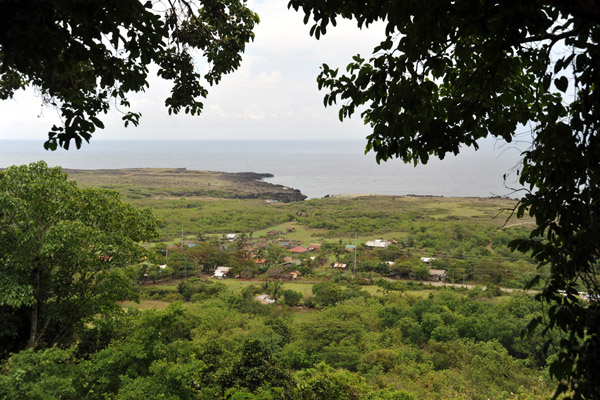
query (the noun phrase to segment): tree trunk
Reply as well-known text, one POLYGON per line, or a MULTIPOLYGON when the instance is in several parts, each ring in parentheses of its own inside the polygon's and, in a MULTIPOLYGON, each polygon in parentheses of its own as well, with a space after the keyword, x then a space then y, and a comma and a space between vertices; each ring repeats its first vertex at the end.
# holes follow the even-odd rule
POLYGON ((36 272, 36 287, 34 296, 35 302, 32 308, 31 316, 30 321, 30 335, 27 346, 27 349, 34 348, 37 342, 38 326, 38 312, 39 304, 38 300, 39 296, 40 280, 40 273, 39 268, 36 272))
POLYGON ((37 302, 33 305, 31 314, 30 323, 30 335, 29 340, 27 345, 27 349, 29 349, 35 347, 36 341, 37 332, 38 318, 38 306, 37 302))

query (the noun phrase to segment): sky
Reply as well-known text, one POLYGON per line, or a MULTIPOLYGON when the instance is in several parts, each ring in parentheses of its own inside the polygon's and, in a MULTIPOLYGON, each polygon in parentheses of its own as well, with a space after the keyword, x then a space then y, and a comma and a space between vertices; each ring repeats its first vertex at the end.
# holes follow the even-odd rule
MULTIPOLYGON (((287 140, 310 139, 364 139, 370 133, 358 114, 342 123, 338 120, 336 107, 324 108, 322 100, 325 92, 319 92, 316 81, 321 65, 326 62, 330 67, 344 69, 354 54, 368 56, 383 37, 384 29, 382 23, 360 31, 351 21, 339 21, 338 25, 318 41, 309 35, 310 25, 303 25, 304 14, 287 9, 287 0, 253 0, 248 2, 249 7, 258 13, 261 21, 255 30, 255 40, 248 45, 240 69, 225 77, 218 86, 210 87, 208 97, 204 103, 204 111, 200 116, 168 115, 164 102, 169 90, 169 84, 152 75, 149 80, 150 88, 146 92, 129 96, 133 110, 143 113, 139 127, 124 127, 119 112, 113 110, 102 118, 107 128, 95 132, 92 140, 105 140, 244 139, 280 139, 287 140)), ((0 139, 35 140, 45 141, 52 125, 60 123, 56 110, 43 107, 39 97, 30 89, 17 93, 13 99, 0 101, 0 139)), ((202 73, 207 65, 199 57, 196 65, 202 73)))

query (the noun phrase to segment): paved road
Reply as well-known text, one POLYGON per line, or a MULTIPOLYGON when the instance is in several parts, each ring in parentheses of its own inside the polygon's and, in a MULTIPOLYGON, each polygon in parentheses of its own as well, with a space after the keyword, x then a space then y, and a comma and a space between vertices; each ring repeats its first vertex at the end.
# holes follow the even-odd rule
MULTIPOLYGON (((420 283, 425 285, 436 286, 438 287, 443 286, 449 286, 466 288, 471 289, 478 286, 485 290, 487 287, 484 285, 462 284, 453 283, 436 281, 421 281, 407 280, 387 278, 382 278, 389 281, 415 282, 420 283)), ((511 293, 514 292, 525 292, 529 294, 535 294, 540 292, 537 290, 529 290, 525 291, 524 289, 516 289, 510 288, 500 287, 500 290, 511 293)))

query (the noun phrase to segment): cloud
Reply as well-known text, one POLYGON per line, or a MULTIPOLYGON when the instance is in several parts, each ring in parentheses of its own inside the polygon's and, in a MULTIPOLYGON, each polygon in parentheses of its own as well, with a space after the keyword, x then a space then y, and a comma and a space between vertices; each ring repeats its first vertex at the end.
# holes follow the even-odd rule
MULTIPOLYGON (((122 114, 114 109, 104 118, 106 129, 96 132, 94 139, 215 139, 220 138, 263 139, 286 138, 292 139, 341 138, 364 138, 369 132, 358 115, 343 124, 339 122, 336 108, 324 109, 322 101, 324 93, 318 91, 316 81, 320 66, 326 62, 332 67, 344 67, 354 54, 368 55, 383 35, 383 25, 379 24, 368 29, 358 30, 351 21, 338 21, 338 25, 318 41, 309 36, 310 24, 303 25, 303 14, 287 9, 286 3, 279 0, 253 1, 248 5, 260 15, 261 23, 256 27, 256 40, 248 45, 239 70, 225 77, 218 86, 210 87, 202 116, 168 115, 163 103, 169 92, 170 83, 155 77, 150 78, 150 88, 145 92, 130 96, 132 110, 142 112, 141 126, 124 128, 121 120, 122 114)), ((52 124, 60 122, 54 110, 46 110, 40 118, 40 100, 30 91, 19 93, 14 100, 0 102, 0 139, 29 139, 44 140, 52 124)), ((200 58, 197 63, 200 71, 208 67, 200 58)))

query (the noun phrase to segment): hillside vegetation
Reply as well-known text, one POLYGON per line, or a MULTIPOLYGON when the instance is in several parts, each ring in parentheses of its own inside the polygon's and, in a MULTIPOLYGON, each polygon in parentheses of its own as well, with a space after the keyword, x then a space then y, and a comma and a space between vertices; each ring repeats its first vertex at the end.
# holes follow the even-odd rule
MULTIPOLYGON (((159 242, 145 243, 146 257, 128 268, 127 273, 140 284, 138 293, 122 304, 121 313, 100 313, 77 329, 71 340, 10 355, 0 374, 0 398, 127 399, 152 398, 186 399, 401 400, 434 399, 548 399, 556 386, 547 367, 555 355, 543 356, 541 329, 534 329, 529 336, 520 336, 530 320, 543 314, 539 304, 521 289, 536 268, 526 255, 511 253, 506 246, 509 240, 528 234, 529 220, 509 220, 516 201, 499 198, 452 198, 404 196, 344 196, 293 202, 266 202, 261 191, 254 192, 248 179, 218 181, 219 174, 164 170, 74 172, 69 176, 83 186, 118 189, 123 199, 138 207, 150 207, 161 220, 159 242), (431 287, 431 271, 444 271, 444 278, 431 287), (211 277, 217 268, 229 269, 223 281, 211 277), (383 239, 385 247, 373 248, 373 239, 383 239), (208 181, 222 191, 207 193, 208 181)), ((112 259, 107 252, 101 257, 108 267, 112 259)))

